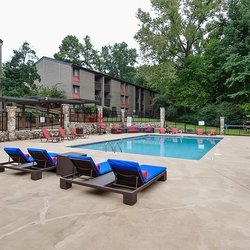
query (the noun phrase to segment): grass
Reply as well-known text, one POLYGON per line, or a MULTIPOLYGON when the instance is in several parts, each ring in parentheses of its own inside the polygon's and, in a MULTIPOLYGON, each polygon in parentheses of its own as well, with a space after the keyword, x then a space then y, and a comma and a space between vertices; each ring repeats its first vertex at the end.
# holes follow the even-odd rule
MULTIPOLYGON (((167 126, 173 128, 175 127, 184 131, 186 131, 192 133, 196 133, 197 129, 203 129, 204 133, 207 134, 212 130, 210 129, 214 129, 216 130, 216 134, 220 134, 220 128, 212 126, 200 126, 192 124, 190 124, 175 122, 167 121, 167 126)), ((247 131, 247 130, 240 128, 230 128, 224 130, 224 134, 227 135, 246 136, 250 136, 250 130, 247 131)), ((146 122, 144 123, 151 122, 160 122, 160 119, 154 118, 133 118, 133 122, 146 122)), ((106 122, 121 122, 121 118, 119 117, 114 117, 112 118, 103 118, 103 121, 106 122)), ((126 123, 126 118, 125 121, 126 123)))
MULTIPOLYGON (((179 123, 167 121, 167 126, 172 127, 172 128, 175 127, 179 129, 186 130, 190 130, 191 133, 191 130, 194 134, 197 130, 198 129, 203 129, 204 133, 207 134, 212 130, 210 129, 214 129, 216 130, 216 134, 220 134, 220 128, 212 126, 200 126, 191 124, 179 123)), ((233 135, 250 136, 250 130, 246 131, 248 130, 237 128, 228 128, 230 129, 225 129, 224 132, 225 135, 233 135)))

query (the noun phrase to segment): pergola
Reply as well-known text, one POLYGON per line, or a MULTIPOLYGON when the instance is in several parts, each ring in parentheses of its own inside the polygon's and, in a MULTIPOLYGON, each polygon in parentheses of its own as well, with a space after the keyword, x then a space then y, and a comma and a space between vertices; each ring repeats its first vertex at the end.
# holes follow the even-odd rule
POLYGON ((24 112, 27 105, 31 106, 35 106, 35 107, 38 112, 39 108, 39 107, 46 106, 47 108, 47 113, 49 113, 51 103, 52 104, 59 104, 61 109, 61 105, 64 104, 80 105, 82 108, 86 104, 92 104, 96 105, 98 101, 86 99, 70 99, 58 98, 48 97, 36 96, 20 97, 0 96, 0 100, 2 103, 3 110, 5 110, 8 102, 12 102, 22 106, 22 111, 24 112))

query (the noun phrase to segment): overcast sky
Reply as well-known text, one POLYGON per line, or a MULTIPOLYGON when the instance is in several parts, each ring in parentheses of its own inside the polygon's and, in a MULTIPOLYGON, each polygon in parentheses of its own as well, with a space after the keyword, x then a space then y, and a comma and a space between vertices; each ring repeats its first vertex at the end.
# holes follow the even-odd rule
POLYGON ((89 35, 94 46, 99 50, 102 46, 119 42, 126 42, 130 48, 135 48, 139 51, 139 47, 133 37, 138 30, 139 21, 136 17, 136 13, 139 7, 149 12, 151 6, 149 0, 73 0, 69 1, 61 0, 5 0, 0 2, 0 37, 4 42, 2 49, 2 53, 3 63, 13 55, 13 49, 18 49, 24 41, 28 41, 30 45, 36 52, 38 57, 46 56, 53 57, 53 54, 57 52, 63 38, 68 35, 76 35, 81 43, 84 36, 89 35))

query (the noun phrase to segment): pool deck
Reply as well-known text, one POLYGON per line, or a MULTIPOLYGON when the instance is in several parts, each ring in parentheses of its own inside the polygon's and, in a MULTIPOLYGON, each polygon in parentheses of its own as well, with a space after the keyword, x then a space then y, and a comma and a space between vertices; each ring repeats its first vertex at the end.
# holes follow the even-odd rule
POLYGON ((183 249, 187 250, 204 249, 250 249, 250 137, 226 136, 200 160, 189 160, 140 155, 105 152, 75 148, 67 148, 67 146, 119 138, 135 136, 135 134, 115 135, 92 135, 87 139, 80 139, 58 143, 42 143, 38 140, 6 142, 0 144, 0 162, 6 161, 9 157, 1 150, 6 146, 20 147, 25 153, 27 147, 45 148, 49 151, 61 153, 71 151, 86 153, 94 158, 95 162, 104 161, 108 158, 126 159, 145 164, 163 165, 168 167, 168 180, 164 182, 158 182, 138 194, 138 202, 133 206, 124 205, 120 194, 101 192, 86 187, 75 185, 70 189, 66 190, 59 189, 59 177, 54 173, 44 173, 42 180, 32 181, 29 174, 24 174, 8 169, 0 175, 0 250, 33 249, 77 249, 117 249, 121 250, 134 249, 183 249))

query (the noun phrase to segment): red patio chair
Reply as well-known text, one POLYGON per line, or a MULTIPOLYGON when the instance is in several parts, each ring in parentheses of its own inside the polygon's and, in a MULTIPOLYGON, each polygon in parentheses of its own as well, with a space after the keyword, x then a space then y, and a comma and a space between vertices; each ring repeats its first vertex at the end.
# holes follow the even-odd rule
POLYGON ((122 133, 123 131, 117 126, 113 126, 111 130, 111 133, 114 134, 122 133))
POLYGON ((166 129, 164 128, 160 128, 159 131, 160 134, 166 133, 166 129))
MULTIPOLYGON (((44 142, 59 142, 61 139, 61 137, 57 136, 51 136, 49 132, 46 128, 42 128, 43 136, 45 137, 45 141, 44 142)), ((43 143, 43 139, 43 138, 42 137, 40 138, 43 143)))
POLYGON ((77 133, 75 128, 74 127, 70 127, 71 132, 72 132, 75 137, 83 138, 87 138, 88 134, 87 133, 83 133, 79 134, 77 133))
POLYGON ((75 135, 66 135, 65 130, 64 132, 63 128, 60 127, 58 130, 60 135, 62 139, 66 139, 71 140, 76 138, 75 135))
POLYGON ((216 135, 216 130, 215 129, 211 129, 210 133, 207 135, 211 135, 210 136, 216 135))
POLYGON ((177 134, 178 130, 177 128, 173 128, 172 130, 172 134, 177 134))
POLYGON ((197 129, 197 135, 203 135, 203 129, 197 129))

